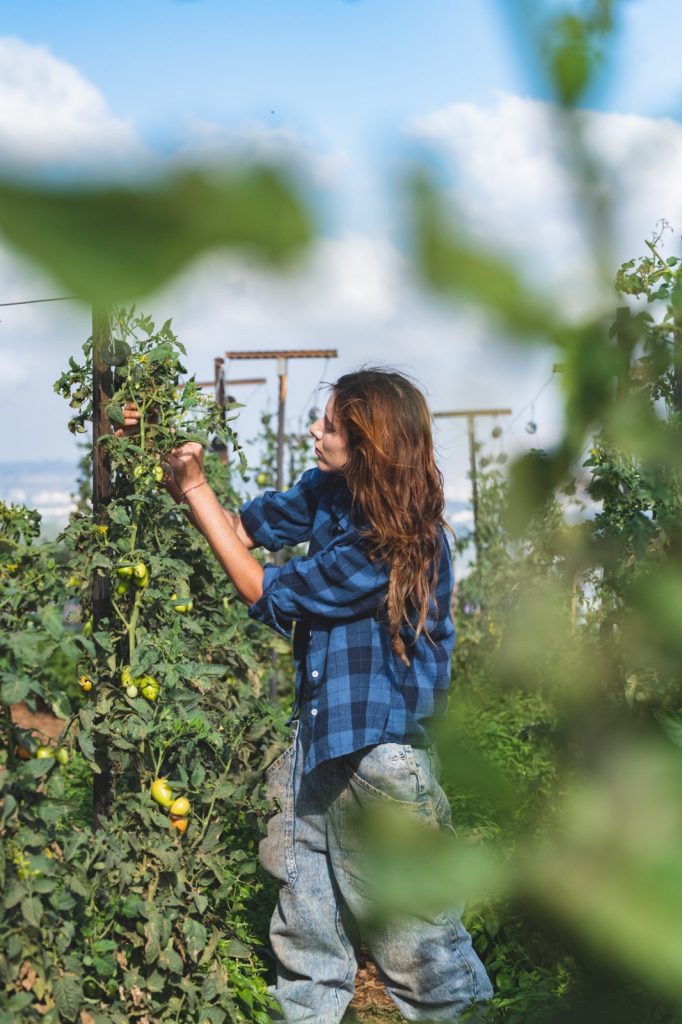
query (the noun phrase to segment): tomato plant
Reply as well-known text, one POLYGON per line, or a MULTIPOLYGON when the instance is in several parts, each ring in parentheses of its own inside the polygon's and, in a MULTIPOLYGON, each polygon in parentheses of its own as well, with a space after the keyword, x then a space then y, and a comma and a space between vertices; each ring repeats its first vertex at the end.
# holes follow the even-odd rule
MULTIPOLYGON (((13 531, 4 550, 0 599, 25 626, 4 639, 2 674, 6 763, 3 767, 3 879, 8 895, 0 922, 8 941, 0 962, 0 1019, 70 1021, 87 1012, 94 1021, 122 1022, 145 1016, 151 1021, 268 1021, 270 1008, 259 951, 264 921, 257 901, 264 885, 257 868, 261 770, 269 747, 276 747, 280 714, 261 696, 263 672, 269 667, 268 636, 250 621, 202 537, 193 529, 159 480, 160 456, 190 437, 206 445, 217 436, 242 461, 236 438, 223 413, 192 380, 181 386, 183 348, 167 322, 157 331, 149 318, 127 310, 115 314, 117 350, 128 354, 114 369, 114 391, 108 410, 114 425, 121 421, 123 404, 134 401, 142 413, 138 435, 97 439, 108 450, 112 471, 112 498, 103 520, 96 522, 86 495, 59 541, 68 554, 59 565, 46 546, 35 545, 37 521, 32 512, 6 512, 13 531), (46 699, 66 723, 54 748, 68 755, 36 757, 32 740, 15 729, 9 719, 8 703, 32 697, 46 699), (92 797, 83 789, 89 774, 111 777, 112 804, 96 831, 85 808, 92 797), (68 651, 74 673, 57 692, 41 683, 40 668, 56 647, 68 651), (111 595, 109 615, 93 623, 93 573, 107 581, 111 595), (63 624, 62 608, 76 587, 82 627, 74 631, 63 624), (162 807, 150 795, 153 782, 168 779, 162 807), (33 753, 27 762, 13 753, 21 745, 33 753)), ((92 414, 92 341, 88 341, 82 363, 72 358, 56 386, 74 409, 71 431, 83 434, 92 414)), ((206 472, 225 505, 239 503, 231 470, 209 453, 206 472)))

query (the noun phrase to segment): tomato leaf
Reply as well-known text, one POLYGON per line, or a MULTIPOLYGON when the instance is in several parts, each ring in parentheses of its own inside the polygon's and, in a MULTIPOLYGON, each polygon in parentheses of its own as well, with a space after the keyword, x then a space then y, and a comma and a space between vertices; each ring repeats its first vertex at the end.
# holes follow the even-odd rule
POLYGON ((31 681, 29 677, 16 675, 7 679, 3 682, 0 692, 2 702, 8 704, 14 704, 23 701, 30 691, 31 687, 31 681))
POLYGON ((145 963, 150 964, 157 960, 161 952, 160 941, 160 929, 161 923, 159 915, 153 912, 144 926, 145 944, 145 963))
POLYGON ((3 905, 6 909, 10 909, 19 903, 27 895, 27 890, 25 886, 16 879, 11 879, 7 885, 4 894, 3 905))
POLYGON ((57 1008, 61 1016, 68 1021, 76 1021, 83 996, 82 983, 80 978, 75 973, 67 973, 57 979, 54 986, 54 997, 57 1008))
POLYGON ((43 911, 41 901, 34 897, 27 897, 21 901, 21 909, 22 915, 27 924, 34 927, 38 927, 42 919, 43 911))
POLYGON ((193 960, 197 960, 199 956, 206 944, 207 938, 206 928, 199 922, 192 918, 188 917, 184 921, 182 927, 183 934, 185 938, 188 952, 193 960))
POLYGON ((125 425, 125 416, 122 407, 117 403, 112 401, 106 404, 106 412, 110 420, 115 423, 121 425, 125 425))
POLYGON ((172 941, 170 941, 159 957, 159 964, 166 967, 173 973, 178 974, 182 974, 184 967, 182 959, 173 946, 172 941))

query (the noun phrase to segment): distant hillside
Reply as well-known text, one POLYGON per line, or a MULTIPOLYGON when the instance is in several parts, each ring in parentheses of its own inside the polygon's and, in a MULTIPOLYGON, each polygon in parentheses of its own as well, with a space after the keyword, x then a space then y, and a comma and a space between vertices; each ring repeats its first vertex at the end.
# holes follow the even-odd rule
MULTIPOLYGON (((31 508, 35 508, 41 513, 45 534, 53 534, 66 525, 70 511, 74 508, 73 495, 76 489, 77 467, 75 463, 45 460, 33 462, 0 462, 0 500, 10 503, 26 505, 31 508)), ((464 502, 447 500, 446 513, 448 520, 459 537, 464 536, 471 531, 473 524, 471 507, 464 502)))
POLYGON ((67 524, 69 514, 74 506, 73 495, 76 489, 77 465, 71 462, 46 460, 33 462, 0 462, 0 499, 6 503, 21 504, 37 509, 41 514, 45 533, 52 534, 67 524))

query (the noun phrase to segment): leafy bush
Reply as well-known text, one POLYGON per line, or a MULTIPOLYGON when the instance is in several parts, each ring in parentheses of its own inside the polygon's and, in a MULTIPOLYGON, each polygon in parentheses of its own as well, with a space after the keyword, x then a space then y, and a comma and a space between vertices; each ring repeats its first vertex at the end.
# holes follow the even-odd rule
MULTIPOLYGON (((7 939, 0 964, 5 1020, 92 1021, 268 1021, 270 1005, 261 957, 263 884, 257 868, 262 766, 278 748, 279 712, 260 696, 268 652, 264 635, 232 596, 210 551, 157 480, 157 454, 191 436, 206 442, 216 434, 236 449, 236 441, 222 413, 192 382, 179 388, 181 346, 167 322, 160 330, 130 309, 118 315, 116 344, 128 357, 116 368, 110 414, 116 422, 126 401, 135 401, 143 413, 139 436, 101 439, 111 459, 113 492, 110 504, 95 516, 82 506, 60 538, 69 550, 68 567, 58 567, 48 547, 36 544, 37 518, 24 510, 5 510, 8 539, 2 550, 3 645, 1 655, 6 759, 2 769, 2 864, 5 897, 0 926, 7 939), (52 756, 19 760, 16 745, 31 742, 12 726, 7 705, 23 698, 33 708, 43 699, 66 721, 59 743, 66 766, 52 756), (191 805, 173 817, 149 795, 153 781, 162 778, 191 805), (64 680, 58 693, 46 681, 53 652, 62 651, 82 684, 64 680), (67 576, 77 584, 83 627, 78 633, 63 623, 67 576), (112 593, 107 614, 93 621, 93 585, 112 593), (96 829, 88 818, 85 785, 88 773, 96 786, 96 829)), ((78 432, 91 416, 91 343, 86 343, 84 364, 74 361, 56 385, 76 410, 71 428, 78 432)), ((235 501, 229 472, 209 457, 208 473, 226 500, 235 501)))

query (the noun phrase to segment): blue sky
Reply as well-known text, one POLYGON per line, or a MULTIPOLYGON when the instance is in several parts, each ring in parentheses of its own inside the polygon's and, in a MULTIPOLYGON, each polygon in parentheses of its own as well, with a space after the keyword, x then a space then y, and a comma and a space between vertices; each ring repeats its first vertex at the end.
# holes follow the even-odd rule
MULTIPOLYGON (((290 426, 295 426, 323 370, 327 379, 364 360, 396 363, 422 380, 434 407, 512 406, 516 420, 503 441, 510 452, 531 443, 523 428, 531 415, 539 422, 533 444, 552 444, 559 416, 555 382, 533 401, 551 371, 552 353, 509 349, 474 310, 449 311, 417 290, 404 259, 395 179, 408 154, 426 149, 437 155, 466 217, 481 236, 522 259, 530 274, 578 312, 585 293, 589 259, 584 240, 568 211, 560 161, 548 136, 544 85, 513 31, 512 0, 100 0, 4 0, 0 37, 0 169, 48 172, 70 162, 106 173, 126 173, 150 158, 209 160, 232 149, 294 157, 324 194, 322 238, 304 275, 290 282, 271 281, 249 268, 212 256, 201 261, 143 305, 162 317, 172 315, 199 377, 209 376, 212 357, 227 348, 339 347, 340 359, 331 367, 292 367, 290 426)), ((682 199, 678 185, 682 168, 682 64, 677 53, 682 31, 680 0, 626 0, 617 6, 617 27, 607 69, 586 103, 595 148, 611 168, 619 214, 612 263, 637 253, 661 216, 673 222, 672 247, 682 228, 682 199)), ((51 393, 51 382, 89 329, 86 309, 4 309, 0 318, 0 399, 17 429, 2 458, 73 457, 73 444, 64 427, 67 411, 51 393), (39 431, 23 397, 29 382, 45 394, 39 431)), ((0 240, 2 298, 16 299, 54 293, 56 284, 9 253, 0 240)), ((466 497, 466 436, 453 422, 438 428, 442 462, 451 496, 466 497)), ((254 434, 259 409, 274 402, 274 369, 252 364, 249 373, 269 372, 269 385, 250 395, 242 423, 245 438, 254 434)))

